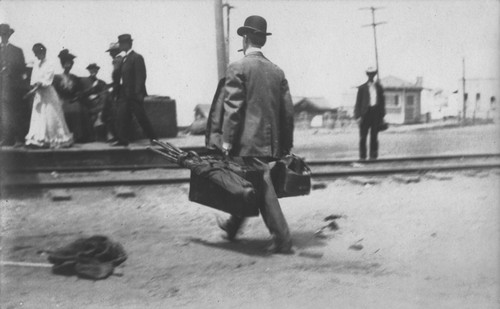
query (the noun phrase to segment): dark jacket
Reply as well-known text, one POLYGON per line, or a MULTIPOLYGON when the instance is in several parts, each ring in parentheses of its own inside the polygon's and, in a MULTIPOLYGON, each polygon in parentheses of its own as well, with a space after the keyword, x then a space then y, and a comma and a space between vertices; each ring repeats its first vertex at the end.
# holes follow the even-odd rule
MULTIPOLYGON (((354 111, 354 118, 356 119, 365 116, 370 106, 370 94, 369 90, 368 81, 360 86, 358 88, 357 96, 354 111)), ((382 118, 385 116, 385 100, 383 87, 377 82, 375 82, 375 85, 377 93, 377 101, 375 105, 379 116, 382 118)))
POLYGON ((145 83, 146 79, 146 69, 144 59, 141 55, 133 51, 131 51, 127 56, 123 58, 121 66, 121 76, 120 97, 126 99, 134 99, 142 101, 147 94, 145 83))
POLYGON ((14 90, 18 91, 23 89, 26 83, 25 82, 23 76, 26 72, 26 68, 24 55, 22 49, 19 48, 9 43, 4 47, 0 47, 0 76, 1 88, 3 92, 2 95, 7 95, 7 93, 14 90))
POLYGON ((293 105, 288 84, 283 71, 277 66, 267 59, 258 51, 247 55, 240 60, 230 64, 227 70, 224 90, 225 94, 224 105, 224 119, 222 128, 223 136, 223 141, 233 145, 232 156, 267 157, 277 158, 281 156, 283 151, 289 151, 293 145, 293 132, 294 128, 293 105))

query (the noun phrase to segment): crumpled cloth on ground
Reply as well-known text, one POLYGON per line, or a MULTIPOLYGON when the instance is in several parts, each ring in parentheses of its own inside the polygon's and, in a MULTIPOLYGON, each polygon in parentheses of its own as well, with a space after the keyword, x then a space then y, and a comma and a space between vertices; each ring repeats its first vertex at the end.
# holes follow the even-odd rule
POLYGON ((114 268, 122 263, 127 259, 127 255, 123 247, 120 243, 112 241, 105 236, 96 235, 91 237, 78 239, 73 242, 54 251, 49 251, 48 261, 53 264, 52 271, 55 274, 69 276, 76 275, 81 278, 98 280, 106 278, 113 274, 114 268))

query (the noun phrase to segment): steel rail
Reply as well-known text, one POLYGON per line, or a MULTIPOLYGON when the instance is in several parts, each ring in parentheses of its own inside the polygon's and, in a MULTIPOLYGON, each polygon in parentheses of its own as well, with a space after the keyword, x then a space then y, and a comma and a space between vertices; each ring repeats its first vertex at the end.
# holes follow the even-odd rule
MULTIPOLYGON (((370 163, 366 165, 352 166, 345 166, 341 167, 329 164, 325 165, 316 164, 311 164, 312 174, 313 179, 325 179, 340 178, 354 176, 371 176, 397 174, 410 174, 445 171, 474 170, 482 170, 500 168, 500 160, 498 155, 488 155, 489 161, 482 161, 483 157, 474 156, 475 162, 462 162, 461 156, 448 156, 447 162, 431 163, 417 160, 411 161, 418 164, 408 165, 400 165, 388 164, 392 161, 386 161, 380 165, 370 163)), ((184 169, 173 172, 167 172, 159 176, 153 172, 143 175, 131 174, 126 177, 108 177, 114 173, 102 175, 94 174, 64 179, 64 173, 55 178, 47 177, 43 180, 35 175, 17 174, 18 178, 14 175, 3 175, 1 185, 5 188, 16 188, 20 189, 37 188, 66 188, 134 185, 142 185, 179 184, 188 183, 190 179, 189 174, 189 170, 184 169)))
MULTIPOLYGON (((486 154, 460 154, 440 155, 405 157, 397 157, 381 158, 374 160, 341 159, 325 160, 306 160, 309 166, 339 165, 368 164, 369 165, 383 163, 416 162, 426 161, 449 160, 500 158, 500 153, 488 153, 486 154)), ((110 165, 64 166, 42 167, 21 167, 12 171, 19 173, 36 173, 59 172, 63 173, 70 172, 86 172, 109 171, 133 171, 153 169, 183 169, 175 164, 165 161, 164 163, 154 164, 132 164, 110 165)))

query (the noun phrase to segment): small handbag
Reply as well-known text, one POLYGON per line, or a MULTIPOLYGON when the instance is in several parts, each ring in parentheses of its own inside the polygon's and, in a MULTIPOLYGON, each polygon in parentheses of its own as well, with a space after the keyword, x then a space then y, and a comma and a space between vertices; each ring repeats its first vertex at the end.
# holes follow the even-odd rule
POLYGON ((383 120, 382 119, 379 125, 379 131, 383 131, 387 130, 389 126, 388 123, 383 120))
POLYGON ((303 159, 293 154, 290 154, 277 161, 271 170, 271 178, 278 198, 304 195, 308 195, 311 190, 311 171, 309 167, 303 159))

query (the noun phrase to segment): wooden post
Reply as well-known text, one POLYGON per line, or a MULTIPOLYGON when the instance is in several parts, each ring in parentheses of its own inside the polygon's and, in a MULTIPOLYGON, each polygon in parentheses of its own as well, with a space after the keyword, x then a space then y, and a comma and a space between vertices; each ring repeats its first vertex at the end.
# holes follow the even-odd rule
POLYGON ((225 77, 226 68, 227 68, 226 52, 224 34, 223 12, 222 9, 222 0, 214 0, 215 19, 216 41, 217 60, 218 76, 219 79, 225 77))

